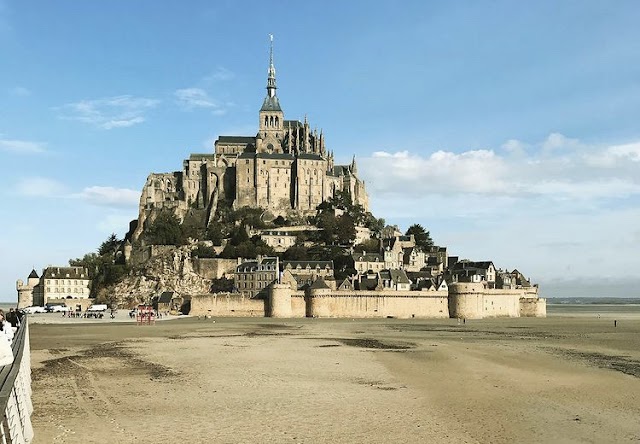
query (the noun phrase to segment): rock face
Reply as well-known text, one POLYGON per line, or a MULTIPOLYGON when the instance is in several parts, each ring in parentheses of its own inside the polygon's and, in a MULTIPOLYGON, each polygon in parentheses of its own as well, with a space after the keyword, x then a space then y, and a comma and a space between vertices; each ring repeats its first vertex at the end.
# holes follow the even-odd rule
POLYGON ((206 294, 210 292, 212 280, 203 278, 194 272, 191 255, 194 245, 176 247, 168 247, 142 264, 136 266, 130 275, 114 286, 113 290, 120 304, 133 306, 139 303, 148 303, 152 297, 156 296, 165 291, 172 291, 180 295, 206 294))

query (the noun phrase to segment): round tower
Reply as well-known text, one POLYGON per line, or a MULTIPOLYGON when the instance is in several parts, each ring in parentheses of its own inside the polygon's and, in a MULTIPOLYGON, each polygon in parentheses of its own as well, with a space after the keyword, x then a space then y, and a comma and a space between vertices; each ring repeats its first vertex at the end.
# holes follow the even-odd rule
POLYGON ((335 312, 334 314, 331 308, 331 297, 332 290, 324 283, 324 279, 320 278, 313 283, 308 290, 307 303, 307 317, 324 318, 335 317, 335 312))
POLYGON ((286 284, 274 284, 269 288, 268 299, 268 316, 275 318, 292 318, 291 297, 291 287, 286 284))
POLYGON ((484 283, 468 283, 453 283, 448 286, 448 296, 449 314, 450 318, 481 319, 483 316, 483 312, 485 285, 484 283))

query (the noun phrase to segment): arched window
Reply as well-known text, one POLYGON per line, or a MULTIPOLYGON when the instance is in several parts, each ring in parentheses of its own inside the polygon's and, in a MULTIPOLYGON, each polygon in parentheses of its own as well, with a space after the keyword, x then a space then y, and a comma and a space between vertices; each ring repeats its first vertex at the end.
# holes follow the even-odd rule
POLYGON ((265 116, 265 121, 264 123, 265 127, 268 126, 268 116, 265 116))
POLYGON ((279 119, 276 115, 275 120, 275 124, 276 128, 279 128, 279 119))

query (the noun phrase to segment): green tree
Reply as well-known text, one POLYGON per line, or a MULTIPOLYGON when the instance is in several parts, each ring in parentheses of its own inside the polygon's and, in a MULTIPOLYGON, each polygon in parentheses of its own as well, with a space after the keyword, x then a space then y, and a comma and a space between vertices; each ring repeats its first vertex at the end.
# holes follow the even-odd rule
POLYGON ((368 239, 354 247, 354 252, 361 252, 363 251, 371 253, 378 253, 380 250, 380 241, 377 239, 368 239))
POLYGON ((284 252, 282 256, 283 260, 298 261, 303 261, 308 260, 308 256, 307 248, 301 245, 293 245, 284 252))
POLYGON ((280 227, 285 226, 287 223, 287 221, 280 215, 276 217, 273 222, 275 226, 280 227))
POLYGON ((217 246, 222 245, 222 241, 225 237, 224 228, 220 222, 216 221, 212 221, 207 228, 204 233, 203 237, 205 240, 209 240, 213 242, 213 244, 217 246))
POLYGON ((121 241, 114 232, 100 245, 98 249, 98 253, 100 256, 107 255, 114 255, 120 245, 121 241))
POLYGON ((429 231, 426 231, 424 227, 419 224, 412 224, 407 230, 405 234, 408 235, 414 235, 416 246, 424 250, 425 250, 434 245, 433 240, 431 239, 429 231))
POLYGON ((202 244, 198 244, 196 248, 192 251, 192 257, 205 258, 214 258, 217 256, 215 251, 213 247, 207 246, 202 244))
POLYGON ((355 224, 353 217, 348 214, 343 214, 337 218, 336 222, 335 239, 339 245, 351 245, 355 239, 356 235, 355 224))
POLYGON ((155 245, 182 245, 185 243, 185 239, 180 222, 175 214, 170 211, 161 211, 146 231, 145 237, 148 242, 155 245))
POLYGON ((233 279, 228 279, 225 277, 216 279, 212 279, 212 284, 210 290, 211 293, 230 292, 234 291, 234 283, 233 279))

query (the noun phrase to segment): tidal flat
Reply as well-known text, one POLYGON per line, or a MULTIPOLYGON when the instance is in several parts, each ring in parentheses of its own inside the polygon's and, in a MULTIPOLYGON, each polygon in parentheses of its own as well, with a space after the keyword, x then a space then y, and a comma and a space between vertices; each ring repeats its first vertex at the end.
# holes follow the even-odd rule
POLYGON ((35 318, 30 327, 31 337, 35 443, 172 443, 177 440, 198 443, 417 443, 428 442, 457 443, 581 443, 638 442, 640 438, 640 310, 621 306, 593 311, 550 305, 547 319, 526 318, 475 320, 403 320, 223 318, 210 319, 182 318, 139 327, 134 322, 40 323, 35 318))

